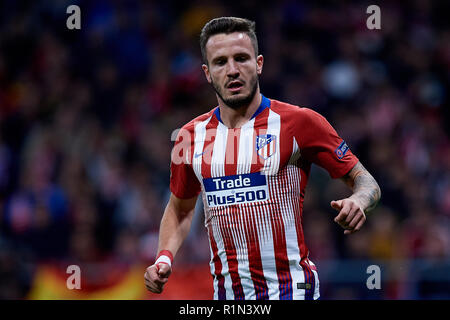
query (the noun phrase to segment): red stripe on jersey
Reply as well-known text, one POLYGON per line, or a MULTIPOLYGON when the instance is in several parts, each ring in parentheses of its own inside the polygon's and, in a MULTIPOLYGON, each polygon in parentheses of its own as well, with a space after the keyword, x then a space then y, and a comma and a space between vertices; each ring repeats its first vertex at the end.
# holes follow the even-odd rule
POLYGON ((241 131, 240 127, 235 129, 228 129, 227 142, 225 156, 225 175, 227 176, 231 175, 235 175, 237 170, 238 155, 239 149, 239 140, 241 131))
POLYGON ((315 288, 315 278, 313 273, 307 261, 303 259, 300 263, 303 269, 305 277, 305 283, 307 283, 311 284, 311 288, 305 290, 305 300, 313 300, 315 288))
POLYGON ((290 273, 289 262, 288 260, 286 242, 284 228, 284 224, 281 215, 279 211, 275 212, 274 210, 271 220, 273 239, 275 260, 280 293, 280 300, 288 298, 290 296, 292 300, 292 281, 290 273))
POLYGON ((300 252, 301 261, 308 257, 308 249, 305 244, 302 224, 303 218, 303 204, 304 194, 308 178, 310 166, 309 166, 306 171, 304 167, 300 172, 300 178, 301 176, 300 184, 300 188, 301 192, 300 196, 297 201, 298 201, 299 210, 297 215, 295 216, 296 222, 297 240, 300 252))
MULTIPOLYGON (((268 300, 268 288, 266 280, 264 274, 262 265, 259 241, 257 230, 256 221, 258 219, 257 215, 261 212, 256 213, 252 210, 250 210, 247 206, 243 206, 243 213, 245 216, 245 233, 248 251, 249 268, 252 280, 254 285, 256 300, 268 300)), ((261 207, 257 205, 258 209, 261 207)))
MULTIPOLYGON (((219 227, 222 237, 225 249, 230 276, 232 280, 232 287, 234 294, 235 300, 244 300, 245 297, 239 274, 236 249, 231 231, 229 226, 234 226, 235 222, 228 207, 224 212, 218 212, 217 216, 219 223, 219 227)), ((213 210, 216 208, 212 208, 213 210)))
POLYGON ((315 286, 315 278, 312 269, 307 261, 309 253, 309 251, 304 240, 304 236, 302 224, 303 216, 303 208, 304 190, 305 190, 309 174, 310 166, 306 169, 300 170, 300 189, 302 193, 298 199, 299 214, 296 215, 296 220, 297 240, 300 252, 300 258, 301 256, 300 264, 303 270, 305 278, 305 282, 312 285, 311 289, 305 291, 305 300, 312 300, 314 296, 315 286))
POLYGON ((274 185, 270 190, 272 199, 276 199, 277 205, 272 212, 271 221, 273 240, 274 252, 277 275, 279 286, 279 294, 280 300, 288 298, 292 299, 292 281, 290 273, 289 263, 287 253, 287 247, 283 219, 280 209, 282 211, 284 200, 280 198, 279 181, 273 181, 274 185))
POLYGON ((220 259, 218 255, 218 250, 216 242, 213 234, 212 227, 209 223, 208 227, 208 231, 213 258, 214 268, 214 273, 216 278, 218 282, 218 299, 221 300, 226 300, 226 293, 224 285, 224 278, 222 274, 222 264, 220 259))
MULTIPOLYGON (((286 210, 287 206, 286 198, 282 195, 286 193, 282 190, 280 190, 280 185, 287 186, 286 182, 282 180, 285 174, 279 172, 277 177, 272 182, 273 186, 271 189, 272 194, 271 197, 277 201, 276 210, 273 210, 271 219, 276 267, 280 293, 279 294, 280 300, 288 299, 292 299, 292 279, 290 271, 289 260, 287 253, 287 248, 283 214, 282 210, 286 210)), ((291 141, 289 134, 285 135, 286 132, 284 126, 283 128, 280 123, 280 129, 278 143, 280 143, 280 153, 287 148, 289 149, 289 141, 291 141)), ((280 158, 280 165, 282 164, 282 160, 280 158)), ((285 170, 285 168, 281 169, 281 170, 285 170)))

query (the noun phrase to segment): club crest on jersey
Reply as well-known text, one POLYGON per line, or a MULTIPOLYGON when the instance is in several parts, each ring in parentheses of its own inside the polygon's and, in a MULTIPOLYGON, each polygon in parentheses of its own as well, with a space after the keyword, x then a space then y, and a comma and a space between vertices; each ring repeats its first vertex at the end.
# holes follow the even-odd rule
POLYGON ((265 160, 272 156, 276 151, 276 136, 271 134, 266 134, 262 135, 258 135, 256 138, 256 148, 257 154, 265 160))

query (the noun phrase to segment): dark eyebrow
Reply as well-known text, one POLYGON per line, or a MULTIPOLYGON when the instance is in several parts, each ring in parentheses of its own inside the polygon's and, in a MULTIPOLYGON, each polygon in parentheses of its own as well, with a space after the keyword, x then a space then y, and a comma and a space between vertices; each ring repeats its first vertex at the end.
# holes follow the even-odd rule
POLYGON ((245 52, 242 52, 235 54, 234 57, 247 57, 247 58, 251 57, 251 55, 245 52))
MULTIPOLYGON (((241 57, 245 58, 249 58, 252 56, 249 53, 245 52, 239 52, 233 55, 233 59, 239 58, 241 57)), ((227 57, 225 56, 219 56, 212 59, 211 63, 218 63, 221 59, 227 60, 227 57)))

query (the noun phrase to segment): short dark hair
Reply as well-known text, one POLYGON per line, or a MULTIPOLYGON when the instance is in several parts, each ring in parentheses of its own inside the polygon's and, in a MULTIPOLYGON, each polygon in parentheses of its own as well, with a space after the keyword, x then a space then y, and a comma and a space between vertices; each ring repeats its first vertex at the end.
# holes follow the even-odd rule
POLYGON ((258 44, 256 35, 255 30, 255 22, 244 18, 234 17, 222 17, 213 19, 206 23, 201 32, 200 37, 200 44, 202 57, 205 64, 208 64, 206 53, 206 44, 210 37, 214 35, 223 33, 228 34, 235 32, 243 32, 248 35, 251 40, 256 56, 258 55, 258 44))

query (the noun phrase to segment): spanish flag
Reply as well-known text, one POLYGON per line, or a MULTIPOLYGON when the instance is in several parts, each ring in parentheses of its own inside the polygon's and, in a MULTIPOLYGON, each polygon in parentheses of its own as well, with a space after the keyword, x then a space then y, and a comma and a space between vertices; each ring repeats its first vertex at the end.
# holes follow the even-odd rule
POLYGON ((81 280, 79 289, 68 286, 68 280, 71 275, 66 272, 68 266, 53 264, 42 264, 37 267, 34 277, 33 283, 27 298, 31 300, 144 300, 152 299, 169 300, 175 299, 180 300, 210 300, 213 296, 212 279, 207 264, 175 267, 169 281, 166 285, 162 294, 154 294, 146 290, 144 282, 144 274, 147 266, 139 264, 130 266, 94 264, 80 267, 81 280))

